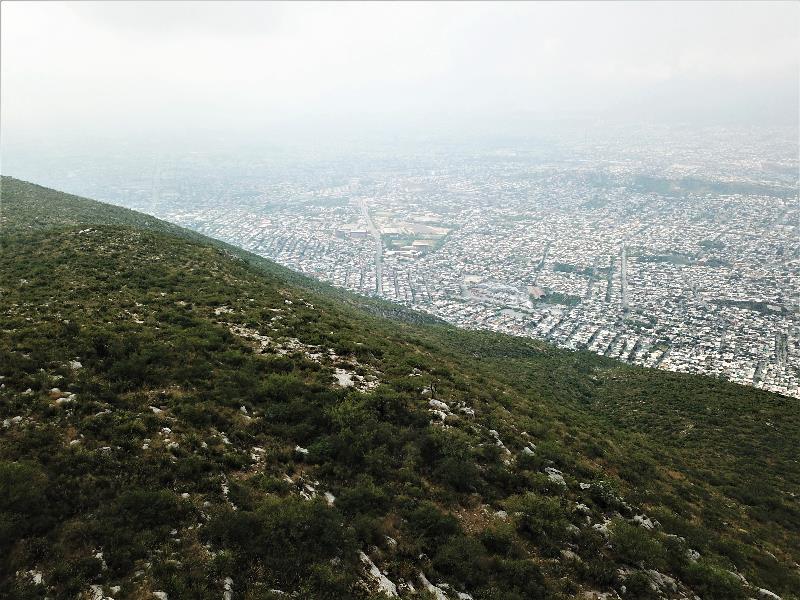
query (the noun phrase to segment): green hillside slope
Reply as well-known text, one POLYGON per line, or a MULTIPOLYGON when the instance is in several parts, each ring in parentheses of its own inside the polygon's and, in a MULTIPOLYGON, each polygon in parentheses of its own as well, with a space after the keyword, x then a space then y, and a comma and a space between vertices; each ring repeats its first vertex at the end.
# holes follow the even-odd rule
POLYGON ((536 341, 461 330, 314 282, 271 263, 147 216, 3 177, 0 197, 0 598, 215 598, 352 598, 409 597, 494 599, 619 597, 728 599, 772 596, 800 598, 800 409, 796 400, 720 381, 627 366, 587 353, 569 353, 536 341))

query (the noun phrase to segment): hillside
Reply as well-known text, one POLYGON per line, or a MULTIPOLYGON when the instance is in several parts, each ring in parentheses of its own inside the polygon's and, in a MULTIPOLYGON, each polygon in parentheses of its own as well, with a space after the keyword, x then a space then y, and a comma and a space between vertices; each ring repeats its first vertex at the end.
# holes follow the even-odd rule
POLYGON ((269 260, 219 240, 215 240, 148 215, 127 209, 68 194, 12 178, 3 176, 0 188, 5 191, 5 212, 0 206, 0 228, 5 234, 82 225, 120 225, 167 234, 211 245, 224 250, 232 256, 244 259, 268 275, 280 278, 288 283, 321 292, 341 302, 376 315, 413 323, 442 323, 439 319, 430 315, 408 310, 394 303, 352 294, 319 281, 302 276, 269 260))
POLYGON ((447 599, 597 598, 799 598, 800 584, 800 408, 795 400, 717 380, 626 366, 588 353, 570 353, 530 339, 459 330, 418 315, 321 285, 267 261, 147 216, 4 177, 0 189, 0 420, 0 598, 358 598, 403 597, 447 599))

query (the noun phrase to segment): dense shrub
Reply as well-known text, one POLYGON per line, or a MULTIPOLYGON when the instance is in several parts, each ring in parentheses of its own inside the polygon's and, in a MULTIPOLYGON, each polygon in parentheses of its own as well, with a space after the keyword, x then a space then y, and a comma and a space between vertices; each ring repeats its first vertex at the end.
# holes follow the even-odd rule
POLYGON ((561 503, 558 499, 541 496, 534 493, 528 493, 512 497, 506 503, 509 512, 514 513, 517 530, 530 539, 545 547, 555 547, 564 539, 567 522, 566 515, 561 503))
POLYGON ((710 600, 735 600, 747 597, 739 581, 732 573, 702 560, 697 562, 690 563, 683 574, 685 580, 702 598, 710 600))
POLYGON ((626 563, 633 565, 643 565, 649 568, 657 569, 662 567, 666 558, 666 553, 663 547, 656 537, 648 530, 638 525, 630 523, 621 519, 615 519, 610 526, 610 538, 613 551, 618 558, 626 563))
POLYGON ((251 568, 263 567, 269 571, 273 580, 280 584, 293 588, 303 581, 313 572, 316 565, 326 563, 333 558, 351 560, 356 556, 356 548, 352 533, 344 525, 338 511, 331 509, 322 501, 309 502, 295 497, 267 498, 253 511, 235 511, 219 513, 209 524, 207 534, 215 545, 233 550, 239 560, 251 568))

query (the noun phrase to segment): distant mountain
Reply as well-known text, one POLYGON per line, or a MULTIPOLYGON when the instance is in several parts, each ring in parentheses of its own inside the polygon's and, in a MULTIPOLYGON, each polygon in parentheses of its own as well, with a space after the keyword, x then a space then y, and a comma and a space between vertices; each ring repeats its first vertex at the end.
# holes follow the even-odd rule
POLYGON ((800 587, 800 408, 795 400, 714 379, 636 368, 582 352, 572 353, 529 339, 459 330, 413 312, 330 288, 257 257, 145 215, 3 177, 0 190, 0 592, 2 598, 417 598, 495 600, 534 598, 798 598, 800 587))

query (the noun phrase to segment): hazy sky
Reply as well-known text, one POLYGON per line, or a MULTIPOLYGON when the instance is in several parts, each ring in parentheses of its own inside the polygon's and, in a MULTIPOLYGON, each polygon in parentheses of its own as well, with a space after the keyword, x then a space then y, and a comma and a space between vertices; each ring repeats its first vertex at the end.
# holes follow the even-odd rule
POLYGON ((2 128, 6 139, 51 133, 72 136, 101 131, 109 135, 156 131, 205 130, 256 131, 337 126, 358 131, 424 126, 434 123, 507 123, 519 118, 562 119, 576 116, 711 120, 716 118, 781 122, 797 119, 800 24, 800 3, 651 2, 597 3, 407 3, 15 2, 2 2, 2 128))

